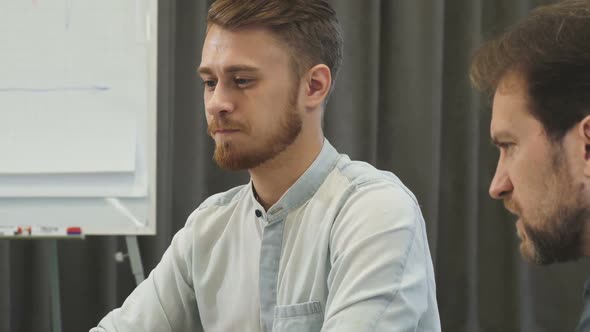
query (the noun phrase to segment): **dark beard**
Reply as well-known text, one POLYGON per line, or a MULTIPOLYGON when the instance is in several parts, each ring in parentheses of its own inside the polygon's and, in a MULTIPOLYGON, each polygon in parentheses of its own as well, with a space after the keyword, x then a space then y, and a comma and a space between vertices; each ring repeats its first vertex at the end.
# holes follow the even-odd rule
POLYGON ((547 230, 543 230, 531 227, 527 222, 522 223, 526 233, 534 248, 534 257, 531 257, 533 263, 540 265, 548 265, 554 263, 558 263, 577 260, 581 257, 582 253, 581 251, 582 233, 585 221, 589 217, 588 209, 579 207, 574 208, 568 207, 562 207, 545 223, 552 226, 547 230))

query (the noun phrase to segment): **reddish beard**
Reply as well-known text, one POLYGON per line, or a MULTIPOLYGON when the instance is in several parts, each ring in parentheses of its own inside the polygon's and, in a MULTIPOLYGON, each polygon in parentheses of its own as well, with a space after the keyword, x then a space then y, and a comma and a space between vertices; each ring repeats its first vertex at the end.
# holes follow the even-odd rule
MULTIPOLYGON (((254 168, 275 157, 293 143, 300 133, 302 128, 302 119, 294 105, 281 117, 274 129, 267 137, 249 141, 244 143, 254 148, 249 149, 239 146, 239 140, 232 140, 222 141, 216 146, 213 158, 220 167, 229 170, 244 170, 254 168)), ((247 134, 251 132, 249 127, 233 121, 215 119, 209 127, 209 133, 214 137, 215 128, 224 129, 237 129, 241 130, 235 135, 247 134)))

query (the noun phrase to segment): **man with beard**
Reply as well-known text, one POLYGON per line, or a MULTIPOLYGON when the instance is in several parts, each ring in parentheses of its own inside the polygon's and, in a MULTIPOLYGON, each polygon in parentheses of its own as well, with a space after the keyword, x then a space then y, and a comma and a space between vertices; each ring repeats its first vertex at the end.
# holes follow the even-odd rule
MULTIPOLYGON (((480 48, 474 55, 470 76, 477 87, 494 94, 490 132, 493 142, 501 150, 496 172, 490 186, 490 196, 503 200, 506 208, 518 217, 516 226, 521 242, 520 251, 527 260, 542 265, 573 260, 590 255, 590 231, 588 227, 590 202, 590 0, 571 0, 538 8, 510 31, 480 48)), ((586 295, 586 306, 578 330, 590 332, 590 297, 586 295)))
POLYGON ((322 114, 342 59, 342 36, 334 11, 325 0, 217 0, 208 11, 208 28, 198 72, 203 81, 205 106, 210 136, 216 141, 214 158, 220 167, 232 170, 248 170, 252 180, 247 184, 209 198, 192 213, 183 229, 178 232, 158 265, 119 308, 108 314, 94 331, 336 331, 440 331, 432 263, 427 242, 424 221, 415 197, 394 175, 339 154, 322 135, 322 114))

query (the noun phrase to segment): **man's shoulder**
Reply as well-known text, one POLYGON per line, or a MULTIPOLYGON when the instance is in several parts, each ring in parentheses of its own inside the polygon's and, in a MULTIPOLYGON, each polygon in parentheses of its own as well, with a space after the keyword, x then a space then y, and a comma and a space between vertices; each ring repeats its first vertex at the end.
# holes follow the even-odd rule
POLYGON ((249 189, 249 185, 245 184, 230 189, 224 192, 217 193, 207 198, 192 212, 187 221, 187 226, 193 222, 193 220, 198 219, 207 218, 207 216, 225 209, 230 209, 237 202, 244 198, 249 189))
POLYGON ((196 210, 201 210, 210 208, 215 207, 221 207, 229 205, 233 202, 238 200, 244 197, 249 188, 248 184, 244 184, 230 189, 224 192, 218 193, 210 196, 202 202, 196 210))
POLYGON ((584 289, 584 293, 583 295, 584 301, 580 319, 577 327, 575 332, 590 331, 590 278, 585 282, 584 289))
POLYGON ((418 203, 415 196, 410 189, 406 187, 402 181, 391 171, 381 170, 366 162, 351 160, 346 156, 339 161, 334 171, 334 180, 341 183, 345 187, 348 192, 362 195, 379 192, 395 194, 395 196, 404 196, 417 205, 418 203), (341 181, 335 180, 339 178, 341 181))

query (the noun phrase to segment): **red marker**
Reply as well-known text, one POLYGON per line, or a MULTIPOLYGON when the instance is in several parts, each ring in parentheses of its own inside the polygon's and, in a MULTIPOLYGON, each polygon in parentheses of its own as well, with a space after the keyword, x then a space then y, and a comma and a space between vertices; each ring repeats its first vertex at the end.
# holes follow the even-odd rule
POLYGON ((79 227, 68 227, 67 230, 67 235, 81 235, 82 233, 81 228, 79 227))

